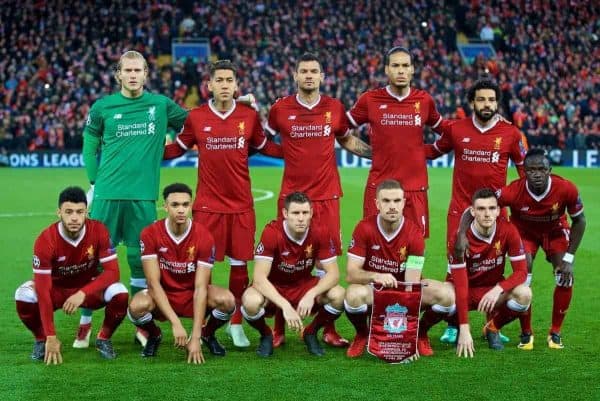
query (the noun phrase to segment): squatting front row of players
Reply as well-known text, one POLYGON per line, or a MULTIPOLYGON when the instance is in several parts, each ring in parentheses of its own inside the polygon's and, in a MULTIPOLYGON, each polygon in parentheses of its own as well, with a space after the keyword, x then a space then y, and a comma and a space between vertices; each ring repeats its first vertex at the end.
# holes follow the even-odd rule
MULTIPOLYGON (((583 207, 574 184, 550 172, 550 164, 542 151, 531 150, 525 158, 526 176, 495 192, 489 189, 477 190, 458 230, 455 251, 448 254, 450 273, 445 282, 420 278, 424 262, 424 238, 418 226, 403 216, 405 193, 397 180, 385 180, 377 186, 375 203, 378 213, 361 220, 355 228, 347 253, 347 289, 340 287, 335 242, 324 228, 312 224, 313 209, 311 200, 303 192, 292 192, 285 197, 281 217, 267 224, 255 249, 255 267, 252 285, 243 293, 241 311, 248 323, 261 334, 257 354, 266 357, 273 354, 273 332, 264 320, 280 309, 289 328, 300 331, 309 353, 320 356, 325 353, 316 336, 319 329, 339 318, 344 309, 357 334, 346 352, 349 357, 361 356, 366 346, 368 335, 368 310, 373 301, 373 284, 396 288, 398 281, 424 282, 423 309, 418 336, 418 350, 421 355, 433 355, 426 332, 441 320, 452 321, 456 315, 459 326, 457 352, 458 356, 473 356, 474 348, 468 320, 468 310, 477 310, 490 316, 484 329, 490 348, 503 349, 498 330, 506 324, 528 312, 533 297, 527 279, 528 265, 540 245, 556 269, 557 291, 572 291, 574 255, 584 231, 583 207), (510 206, 512 224, 500 216, 501 206, 510 206), (506 258, 511 262, 512 274, 505 278, 504 268, 506 258), (312 276, 316 264, 326 273, 320 277, 312 276), (573 229, 569 230, 565 209, 573 219, 573 229), (304 328, 303 319, 314 314, 312 322, 304 328)), ((226 351, 215 338, 215 331, 229 320, 236 307, 234 295, 227 289, 211 284, 211 271, 216 256, 213 235, 201 224, 191 219, 192 191, 187 185, 175 183, 164 188, 163 195, 167 217, 146 227, 141 234, 141 257, 148 288, 136 294, 128 303, 127 288, 120 282, 117 258, 106 227, 100 222, 87 218, 86 194, 78 187, 66 188, 59 196, 58 222, 45 229, 35 242, 33 262, 34 280, 22 284, 16 291, 17 311, 22 321, 35 337, 32 358, 50 363, 62 363, 60 345, 54 327, 53 312, 59 308, 72 315, 80 306, 92 309, 105 308, 105 318, 96 340, 96 348, 105 359, 116 357, 110 338, 125 316, 150 334, 141 354, 145 357, 155 356, 162 339, 161 331, 154 320, 168 320, 171 324, 175 346, 187 349, 187 362, 203 364, 202 341, 213 355, 224 356, 226 351), (181 322, 182 317, 193 319, 192 332, 187 333, 181 322)), ((558 305, 560 320, 554 312, 550 334, 559 332, 567 305, 558 305)), ((520 347, 533 343, 528 338, 520 347)))
POLYGON ((333 321, 345 310, 357 333, 346 354, 360 356, 365 347, 373 283, 394 287, 399 280, 419 281, 424 261, 424 241, 429 231, 426 160, 454 150, 455 156, 451 201, 448 212, 447 237, 450 273, 445 283, 426 279, 418 344, 420 355, 432 355, 426 330, 443 319, 450 324, 444 338, 457 343, 458 355, 472 356, 473 346, 466 312, 473 308, 489 314, 485 332, 491 347, 502 349, 500 328, 520 314, 522 329, 520 349, 533 349, 529 285, 532 261, 540 245, 553 265, 557 278, 548 346, 562 348, 560 329, 572 295, 574 256, 585 229, 583 207, 574 184, 550 173, 549 162, 540 150, 527 153, 520 131, 497 116, 500 88, 488 79, 476 82, 467 94, 474 116, 456 121, 442 119, 430 94, 410 86, 414 72, 413 57, 406 48, 394 47, 384 57, 387 86, 364 93, 347 113, 339 100, 319 93, 324 74, 318 58, 306 53, 297 60, 294 71, 297 93, 278 100, 271 108, 264 130, 282 138, 279 145, 264 134, 259 114, 251 107, 236 101, 237 71, 232 63, 220 60, 211 65, 208 86, 213 96, 209 102, 187 113, 167 97, 143 91, 149 67, 141 54, 130 50, 121 56, 115 74, 121 90, 94 102, 85 125, 83 154, 91 187, 87 198, 81 189, 69 188, 59 195, 59 222, 46 229, 35 243, 34 278, 16 290, 17 313, 36 338, 33 357, 53 364, 61 361, 60 345, 53 326, 53 311, 61 308, 68 314, 83 310, 74 348, 88 347, 91 329, 91 310, 105 306, 106 317, 95 344, 105 358, 114 358, 110 336, 127 313, 136 326, 136 337, 144 345, 143 356, 154 356, 162 338, 154 318, 170 320, 176 345, 187 348, 189 362, 203 362, 200 338, 215 356, 226 353, 214 336, 215 330, 229 320, 228 332, 237 348, 250 345, 241 325, 242 316, 262 334, 258 353, 265 357, 284 342, 284 321, 291 329, 303 329, 303 318, 315 311, 315 320, 302 331, 310 354, 324 353, 315 333, 322 327, 324 343, 344 347, 349 343, 336 332, 333 321), (363 220, 357 225, 348 251, 347 290, 340 287, 336 256, 341 255, 339 206, 342 190, 333 147, 335 141, 352 153, 372 159, 363 206, 363 220), (255 218, 248 165, 249 153, 256 151, 285 160, 277 220, 266 227, 254 250, 255 218), (176 183, 163 191, 168 218, 155 223, 161 159, 175 158, 194 146, 198 151, 198 182, 194 203, 189 188, 176 183), (129 308, 126 287, 118 282, 119 270, 111 241, 125 243, 131 272, 129 308), (210 267, 227 256, 230 267, 228 290, 210 284, 210 267), (442 135, 434 145, 423 144, 423 126, 427 124, 442 135), (350 133, 352 127, 369 124, 370 146, 350 133), (505 188, 508 164, 512 160, 522 178, 505 188), (164 146, 168 126, 180 132, 174 143, 164 146), (192 333, 188 336, 178 318, 194 317, 192 333), (253 286, 248 287, 247 261, 255 258, 253 286), (512 225, 506 222, 498 206, 510 206, 512 225), (273 331, 264 323, 264 315, 276 311, 273 331), (514 273, 504 279, 504 266, 507 253, 514 273), (94 220, 86 220, 87 204, 94 200, 91 216, 94 220), (570 214, 573 224, 570 230, 564 211, 570 214), (321 278, 312 278, 313 267, 321 278))

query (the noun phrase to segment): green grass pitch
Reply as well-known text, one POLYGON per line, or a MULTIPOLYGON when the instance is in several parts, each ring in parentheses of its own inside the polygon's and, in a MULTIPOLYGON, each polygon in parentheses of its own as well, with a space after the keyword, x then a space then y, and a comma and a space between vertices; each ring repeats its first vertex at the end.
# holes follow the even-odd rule
MULTIPOLYGON (((206 364, 201 366, 186 365, 183 352, 172 348, 172 335, 168 324, 162 324, 164 340, 157 358, 142 360, 139 347, 133 344, 133 327, 127 319, 114 335, 114 345, 119 355, 115 361, 103 361, 94 349, 76 350, 70 347, 79 319, 55 313, 59 338, 63 343, 64 365, 48 367, 29 360, 33 339, 15 314, 14 293, 17 286, 31 277, 31 252, 34 238, 55 219, 57 193, 67 185, 87 186, 83 169, 1 169, 0 255, 2 279, 0 283, 0 391, 2 400, 75 400, 107 398, 118 400, 178 400, 191 399, 214 400, 365 400, 436 399, 445 400, 535 400, 550 399, 573 400, 600 400, 600 343, 597 336, 600 331, 599 251, 600 233, 600 176, 597 169, 558 169, 554 171, 572 180, 579 186, 586 209, 587 231, 576 257, 574 298, 563 328, 564 351, 547 349, 545 339, 550 320, 553 280, 550 266, 540 257, 536 260, 533 280, 535 348, 532 352, 517 351, 518 323, 513 323, 502 331, 512 339, 503 352, 491 352, 478 334, 483 321, 477 313, 471 314, 477 356, 472 360, 456 359, 453 349, 438 342, 444 326, 438 325, 430 332, 435 355, 408 365, 386 365, 368 354, 356 360, 346 358, 343 350, 328 348, 326 356, 319 359, 309 356, 295 333, 288 333, 287 343, 266 361, 255 356, 258 335, 247 326, 252 345, 248 350, 236 350, 222 329, 217 334, 229 352, 225 358, 212 357, 205 349, 206 364)), ((430 188, 431 237, 427 243, 425 276, 442 279, 445 273, 445 218, 450 190, 451 169, 429 169, 430 188)), ((342 220, 344 243, 348 242, 353 228, 362 214, 362 195, 367 169, 341 169, 344 194, 342 202, 342 220)), ((264 197, 265 191, 278 192, 282 171, 277 168, 253 168, 252 177, 256 197, 264 197)), ((162 169, 162 185, 179 180, 195 186, 196 169, 162 169)), ((275 197, 256 202, 258 236, 265 223, 275 217, 275 197)), ((219 264, 214 271, 214 282, 226 286, 228 270, 219 264)), ((339 331, 349 339, 353 334, 351 326, 343 316, 337 323, 339 331)), ((94 315, 94 336, 103 316, 97 311, 94 315)), ((128 268, 123 268, 122 282, 128 283, 128 268)), ((119 249, 121 264, 125 267, 124 249, 119 249)), ((345 256, 338 260, 344 277, 345 256)))

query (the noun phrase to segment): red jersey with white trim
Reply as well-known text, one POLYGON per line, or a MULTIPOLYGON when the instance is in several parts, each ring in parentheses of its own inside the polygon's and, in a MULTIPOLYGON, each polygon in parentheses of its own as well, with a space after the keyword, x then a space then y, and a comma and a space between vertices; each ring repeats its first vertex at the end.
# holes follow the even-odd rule
POLYGON ((379 221, 379 215, 373 215, 360 221, 354 230, 348 251, 348 257, 364 261, 363 270, 381 273, 391 273, 399 281, 404 281, 405 265, 408 256, 424 256, 425 245, 422 230, 411 221, 404 217, 396 232, 388 235, 384 232, 379 221))
POLYGON ((317 261, 323 264, 335 262, 337 257, 334 241, 325 232, 312 225, 305 234, 304 238, 299 241, 295 240, 288 232, 283 219, 272 221, 266 225, 255 251, 255 259, 263 259, 272 260, 271 268, 268 279, 272 284, 280 287, 293 286, 312 277, 311 273, 317 261))
POLYGON ((511 221, 520 232, 526 231, 549 232, 558 229, 566 229, 570 227, 566 217, 566 211, 572 218, 582 214, 584 208, 576 186, 570 181, 559 176, 551 174, 549 178, 548 187, 545 192, 538 196, 531 192, 528 187, 526 178, 522 178, 512 182, 507 186, 497 191, 499 205, 511 207, 511 221))
MULTIPOLYGON (((101 222, 87 218, 78 239, 72 240, 66 234, 60 222, 53 224, 44 230, 35 241, 33 260, 33 272, 37 275, 51 275, 53 287, 72 289, 80 289, 94 280, 102 272, 98 269, 101 263, 104 269, 118 269, 117 255, 111 242, 108 230, 101 222)), ((118 273, 116 279, 107 284, 104 288, 118 280, 118 273)))
POLYGON ((349 127, 349 122, 346 116, 343 104, 338 100, 322 94, 316 104, 310 106, 303 103, 296 94, 278 100, 271 108, 269 113, 268 122, 265 128, 273 135, 280 134, 284 161, 285 162, 280 197, 284 197, 293 192, 298 191, 305 192, 312 201, 336 199, 342 196, 342 192, 335 154, 335 137, 342 137, 346 135, 349 127))
POLYGON ((144 228, 140 236, 141 259, 157 259, 160 270, 160 282, 165 292, 169 293, 194 290, 196 269, 201 268, 212 269, 215 257, 215 247, 212 235, 204 226, 189 219, 189 226, 185 233, 179 238, 173 236, 167 227, 167 219, 162 219, 144 228))
POLYGON ((454 150, 454 163, 452 189, 452 194, 449 209, 449 214, 462 214, 465 209, 471 205, 471 197, 478 189, 489 188, 496 190, 506 185, 508 164, 511 159, 520 171, 527 149, 520 131, 513 125, 502 121, 497 117, 489 128, 482 129, 472 117, 456 121, 447 128, 442 135, 432 146, 441 153, 446 153, 454 150))
POLYGON ((433 128, 438 127, 442 119, 431 96, 426 92, 422 90, 411 88, 409 94, 402 98, 393 95, 388 86, 366 92, 361 96, 353 107, 347 114, 352 124, 357 127, 365 123, 369 123, 369 133, 372 150, 372 166, 370 170, 367 185, 375 187, 385 179, 395 179, 401 183, 405 191, 416 191, 428 189, 428 181, 423 136, 423 127, 427 125, 433 128))
POLYGON ((211 102, 191 110, 176 141, 183 149, 188 149, 196 145, 198 150, 198 178, 195 201, 193 207, 194 211, 225 213, 242 213, 253 209, 253 200, 251 192, 251 185, 248 167, 248 147, 251 146, 256 149, 261 149, 265 146, 266 142, 258 114, 254 109, 248 106, 234 102, 231 110, 225 113, 219 112, 211 102))
MULTIPOLYGON (((480 235, 475 229, 473 223, 467 232, 468 246, 463 263, 454 263, 454 255, 448 255, 449 262, 455 287, 459 324, 468 323, 468 305, 467 296, 469 287, 491 287, 498 285, 506 292, 511 290, 518 285, 524 283, 527 277, 527 268, 525 252, 520 236, 517 230, 511 223, 498 219, 493 234, 486 238, 480 235), (506 254, 510 260, 513 272, 508 278, 504 278, 506 254), (465 266, 468 282, 457 275, 465 275, 465 266)), ((457 240, 455 234, 453 241, 457 240)))

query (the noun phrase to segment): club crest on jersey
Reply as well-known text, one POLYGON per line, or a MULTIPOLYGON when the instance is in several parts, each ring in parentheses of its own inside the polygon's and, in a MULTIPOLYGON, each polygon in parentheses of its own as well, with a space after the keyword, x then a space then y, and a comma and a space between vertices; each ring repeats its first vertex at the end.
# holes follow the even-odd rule
POLYGON ((414 107, 415 113, 420 113, 420 101, 416 101, 418 102, 415 102, 414 107))
POLYGON ((39 268, 41 264, 39 257, 37 255, 33 255, 32 263, 35 268, 39 268))
POLYGON ((93 246, 94 245, 90 245, 87 250, 86 252, 87 252, 88 259, 91 260, 94 258, 95 250, 93 246))
POLYGON ((195 250, 195 246, 189 246, 187 250, 187 256, 189 261, 193 261, 195 258, 195 254, 196 254, 195 250))
POLYGON ((495 252, 496 250, 496 255, 498 256, 502 254, 502 245, 500 240, 499 240, 495 242, 494 246, 495 252))
POLYGON ((502 138, 500 137, 496 137, 494 140, 494 150, 499 150, 501 146, 502 138))
POLYGON ((385 309, 386 314, 385 315, 383 328, 389 333, 394 334, 398 334, 403 332, 407 330, 407 314, 408 310, 406 307, 396 303, 396 304, 387 306, 385 309))
POLYGON ((406 246, 404 246, 400 248, 398 252, 400 257, 400 259, 405 260, 406 258, 407 251, 406 246))
POLYGON ((551 208, 553 213, 557 213, 559 209, 559 203, 557 202, 553 204, 551 208))
POLYGON ((325 118, 325 124, 330 124, 331 122, 332 113, 331 111, 327 111, 324 116, 325 118))
POLYGON ((305 252, 307 258, 311 258, 313 254, 313 248, 312 244, 310 244, 306 247, 305 252))
POLYGON ((243 121, 238 124, 238 134, 242 136, 245 134, 245 122, 243 121))
POLYGON ((149 121, 154 121, 155 119, 156 110, 156 106, 150 106, 148 110, 148 117, 149 121))

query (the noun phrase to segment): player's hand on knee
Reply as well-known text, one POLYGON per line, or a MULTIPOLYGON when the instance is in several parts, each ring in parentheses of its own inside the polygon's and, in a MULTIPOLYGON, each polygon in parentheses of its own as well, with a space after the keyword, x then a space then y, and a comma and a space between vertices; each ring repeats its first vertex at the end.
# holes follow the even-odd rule
POLYGON ((205 362, 201 347, 200 340, 191 338, 187 343, 186 347, 188 354, 187 362, 193 364, 201 364, 205 362))
POLYGON ((175 347, 182 348, 187 346, 188 340, 187 332, 180 322, 176 322, 178 323, 173 324, 172 328, 174 340, 174 343, 175 347))
POLYGON ((314 305, 314 297, 307 293, 300 301, 298 304, 297 308, 297 312, 301 318, 304 318, 310 315, 311 312, 314 305))
POLYGON ((60 351, 61 347, 61 343, 56 336, 46 336, 45 352, 44 361, 47 365, 55 364, 54 365, 62 363, 62 356, 60 351))
POLYGON ((84 301, 85 299, 85 294, 83 291, 79 290, 64 301, 63 308, 64 312, 69 315, 75 313, 84 301))
POLYGON ((470 328, 468 324, 464 324, 459 326, 460 328, 457 343, 456 353, 458 357, 474 357, 474 345, 472 337, 470 332, 470 328))
POLYGON ((555 271, 556 285, 563 287, 571 287, 573 283, 573 264, 563 261, 562 265, 557 269, 555 271))
POLYGON ((478 308, 478 312, 490 313, 494 308, 503 290, 500 286, 496 285, 483 296, 479 303, 478 308))

